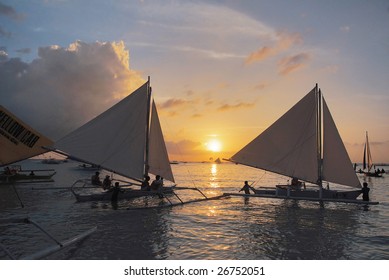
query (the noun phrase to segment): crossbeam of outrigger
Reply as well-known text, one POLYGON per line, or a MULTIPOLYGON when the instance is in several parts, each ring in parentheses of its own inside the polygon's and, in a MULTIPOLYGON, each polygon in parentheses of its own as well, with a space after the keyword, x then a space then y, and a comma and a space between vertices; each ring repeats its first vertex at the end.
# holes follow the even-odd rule
POLYGON ((166 198, 166 200, 170 203, 166 204, 154 206, 140 207, 130 207, 125 210, 141 210, 150 209, 165 208, 169 208, 177 206, 180 206, 192 203, 215 200, 226 198, 228 198, 228 196, 224 195, 224 194, 212 197, 208 197, 203 194, 199 189, 195 188, 189 188, 183 187, 183 189, 190 189, 199 191, 203 196, 203 198, 195 199, 187 201, 183 201, 173 190, 172 194, 174 195, 178 198, 179 202, 172 202, 168 197, 168 196, 162 194, 163 197, 160 198, 166 198))

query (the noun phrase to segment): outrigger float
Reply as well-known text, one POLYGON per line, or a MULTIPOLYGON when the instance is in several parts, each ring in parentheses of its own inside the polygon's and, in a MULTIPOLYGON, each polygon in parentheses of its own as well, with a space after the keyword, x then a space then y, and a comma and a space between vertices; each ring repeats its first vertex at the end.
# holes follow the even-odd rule
POLYGON ((288 195, 275 194, 275 191, 271 191, 267 193, 269 194, 263 193, 246 194, 236 193, 223 193, 223 195, 228 196, 235 196, 248 198, 252 197, 259 198, 263 198, 280 199, 309 201, 318 202, 335 202, 355 204, 370 205, 378 205, 380 202, 370 201, 364 201, 360 199, 349 199, 340 197, 336 198, 324 197, 320 198, 317 190, 316 193, 317 197, 312 197, 302 196, 305 194, 299 193, 295 193, 291 195, 287 196, 288 195))

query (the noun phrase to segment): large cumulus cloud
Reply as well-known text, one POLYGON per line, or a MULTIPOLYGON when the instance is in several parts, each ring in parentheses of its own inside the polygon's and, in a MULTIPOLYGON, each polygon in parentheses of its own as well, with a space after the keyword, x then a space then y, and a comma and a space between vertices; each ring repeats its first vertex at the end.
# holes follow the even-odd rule
POLYGON ((38 58, 29 63, 24 62, 17 58, 8 58, 0 60, 0 98, 3 105, 38 130, 55 140, 92 118, 109 107, 134 90, 144 82, 139 73, 129 68, 129 53, 126 49, 123 42, 97 43, 86 43, 79 41, 73 43, 66 48, 58 46, 41 47, 38 51, 38 58))

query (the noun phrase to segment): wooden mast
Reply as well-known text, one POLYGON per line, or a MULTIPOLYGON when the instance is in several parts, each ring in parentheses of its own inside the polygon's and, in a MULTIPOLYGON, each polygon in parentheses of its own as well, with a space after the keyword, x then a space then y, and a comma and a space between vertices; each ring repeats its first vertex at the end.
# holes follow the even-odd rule
POLYGON ((152 90, 150 86, 150 76, 148 76, 147 97, 147 114, 146 119, 147 117, 146 123, 146 127, 145 152, 144 174, 144 177, 148 176, 149 168, 149 145, 150 125, 150 117, 151 97, 151 92, 152 90))
POLYGON ((322 197, 322 109, 321 111, 322 103, 322 96, 321 91, 318 87, 318 84, 316 84, 317 107, 317 150, 318 170, 318 176, 319 194, 320 200, 322 197))

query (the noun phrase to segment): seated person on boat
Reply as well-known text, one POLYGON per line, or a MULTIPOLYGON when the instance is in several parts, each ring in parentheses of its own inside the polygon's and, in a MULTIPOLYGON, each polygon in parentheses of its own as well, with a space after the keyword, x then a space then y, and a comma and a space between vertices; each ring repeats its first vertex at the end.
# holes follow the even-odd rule
POLYGON ((101 173, 97 172, 91 177, 91 181, 92 185, 94 185, 101 186, 102 184, 102 183, 99 176, 99 174, 101 173))
POLYGON ((11 168, 7 166, 7 167, 4 168, 4 170, 3 174, 8 175, 14 175, 21 169, 14 166, 11 167, 11 168))
POLYGON ((305 183, 302 182, 297 179, 299 178, 293 177, 291 181, 291 188, 294 190, 301 190, 301 187, 304 185, 305 188, 305 183))
POLYGON ((160 175, 156 175, 156 179, 154 180, 150 186, 150 189, 153 191, 161 191, 163 186, 163 179, 160 175))
POLYGON ((109 175, 106 175, 105 180, 104 178, 102 186, 104 190, 109 190, 111 187, 112 186, 112 182, 109 175))
POLYGON ((146 175, 144 180, 141 185, 141 190, 144 191, 150 191, 150 183, 149 185, 150 177, 147 175, 146 175))

